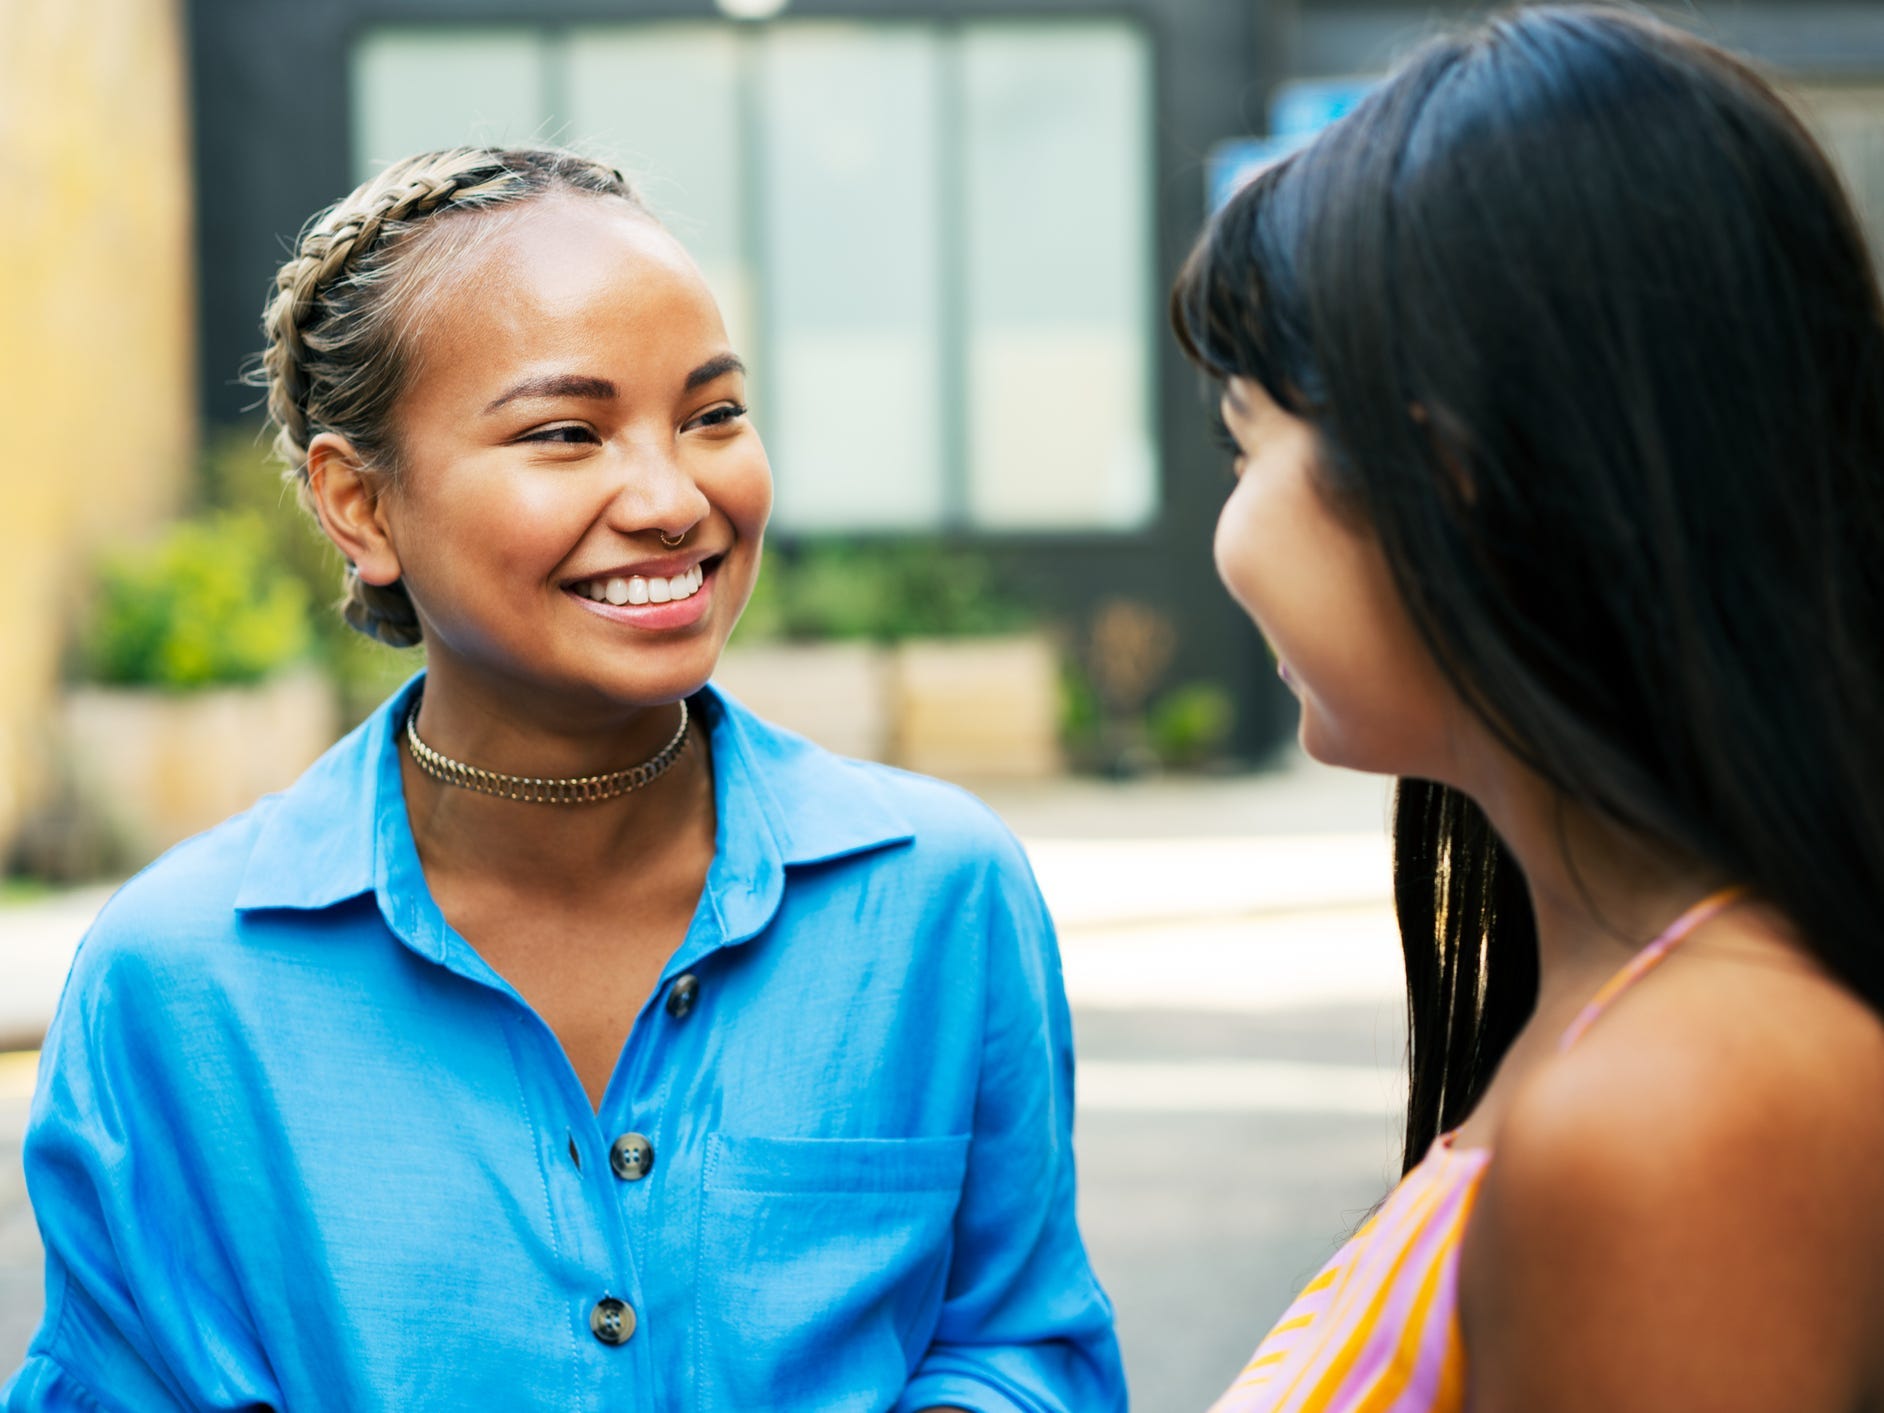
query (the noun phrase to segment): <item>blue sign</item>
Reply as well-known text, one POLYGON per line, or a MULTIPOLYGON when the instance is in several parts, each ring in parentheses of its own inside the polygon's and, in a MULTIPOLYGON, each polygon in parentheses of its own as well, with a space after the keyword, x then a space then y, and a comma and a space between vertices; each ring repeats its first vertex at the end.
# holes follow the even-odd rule
POLYGON ((1299 80, 1283 84, 1275 92, 1269 105, 1269 130, 1272 136, 1306 139, 1353 111, 1378 83, 1378 78, 1348 78, 1327 80, 1299 80))
POLYGON ((1377 79, 1296 80, 1278 87, 1269 105, 1267 137, 1231 139, 1220 142, 1211 148, 1206 161, 1207 207, 1212 214, 1221 209, 1233 193, 1264 168, 1301 147, 1327 126, 1350 113, 1378 83, 1377 79))
POLYGON ((1215 214, 1237 190, 1263 169, 1305 144, 1306 137, 1281 138, 1266 137, 1224 140, 1214 145, 1206 157, 1206 181, 1209 211, 1215 214))

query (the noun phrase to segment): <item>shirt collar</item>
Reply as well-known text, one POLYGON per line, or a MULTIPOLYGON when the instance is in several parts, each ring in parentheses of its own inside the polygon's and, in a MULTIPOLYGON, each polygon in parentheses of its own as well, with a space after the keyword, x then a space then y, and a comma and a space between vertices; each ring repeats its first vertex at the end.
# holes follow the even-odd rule
MULTIPOLYGON (((728 942, 760 931, 779 905, 785 867, 823 862, 908 841, 915 835, 879 772, 839 757, 759 719, 711 684, 691 700, 711 736, 718 817, 716 856, 708 886, 728 942)), ((390 923, 426 953, 443 950, 423 919, 437 910, 414 908, 411 893, 423 884, 405 810, 397 736, 424 678, 421 672, 321 758, 264 814, 235 902, 237 909, 321 909, 376 891, 390 923)))

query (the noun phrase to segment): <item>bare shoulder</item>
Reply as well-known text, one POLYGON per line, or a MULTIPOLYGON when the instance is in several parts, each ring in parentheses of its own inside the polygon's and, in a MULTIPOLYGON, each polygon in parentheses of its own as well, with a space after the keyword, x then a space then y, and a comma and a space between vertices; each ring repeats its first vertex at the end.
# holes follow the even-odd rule
POLYGON ((1572 1050, 1530 1075, 1504 1113, 1462 1255, 1460 1297, 1479 1405, 1488 1413, 1509 1409, 1705 1407, 1727 1413, 1784 1407, 1802 1413, 1852 1413, 1884 1390, 1878 1347, 1884 1321, 1884 1206, 1877 1199, 1884 1145, 1884 1024, 1865 1004, 1750 925, 1670 963, 1618 1001, 1572 1050))
POLYGON ((1570 1167, 1586 1180, 1672 1178, 1682 1173, 1746 1169, 1748 1188, 1721 1195, 1735 1201, 1751 1190, 1777 1197, 1785 1186, 1808 1176, 1822 1201, 1841 1186, 1874 1201, 1877 1171, 1855 1166, 1860 1158, 1884 1158, 1884 1019, 1804 956, 1746 922, 1736 931, 1723 926, 1691 954, 1681 954, 1617 1000, 1572 1049, 1540 1068, 1515 1095, 1497 1133, 1498 1168, 1515 1181, 1570 1167), (1777 1162, 1776 1148, 1792 1156, 1777 1162))

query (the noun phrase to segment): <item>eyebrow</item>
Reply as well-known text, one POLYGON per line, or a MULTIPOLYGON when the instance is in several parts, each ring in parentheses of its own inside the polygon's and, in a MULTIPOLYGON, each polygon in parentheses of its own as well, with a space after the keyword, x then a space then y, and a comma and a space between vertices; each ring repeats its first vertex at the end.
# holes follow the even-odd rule
POLYGON ((610 381, 592 376, 561 374, 529 379, 515 385, 488 404, 483 413, 488 415, 509 402, 523 398, 571 397, 595 400, 612 400, 618 396, 617 386, 610 381))
MULTIPOLYGON (((612 381, 586 375, 558 374, 529 379, 512 387, 488 404, 483 413, 488 415, 508 403, 519 399, 566 397, 605 401, 616 399, 620 392, 612 381)), ((745 364, 735 355, 728 353, 710 359, 688 374, 684 389, 692 391, 730 373, 746 373, 745 364)))
POLYGON ((747 370, 741 359, 730 353, 725 353, 709 360, 692 371, 686 379, 685 387, 687 391, 692 391, 730 373, 744 374, 747 370))

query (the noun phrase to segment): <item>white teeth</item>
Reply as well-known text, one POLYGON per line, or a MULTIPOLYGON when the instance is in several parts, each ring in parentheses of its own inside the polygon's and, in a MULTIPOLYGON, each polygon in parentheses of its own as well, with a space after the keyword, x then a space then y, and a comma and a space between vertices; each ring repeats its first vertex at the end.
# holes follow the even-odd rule
POLYGON ((576 586, 574 591, 594 601, 620 605, 660 604, 690 598, 704 586, 704 568, 696 565, 683 574, 668 578, 635 576, 588 580, 576 586))

